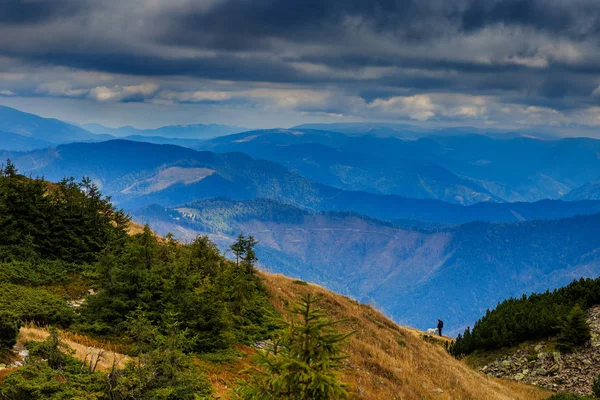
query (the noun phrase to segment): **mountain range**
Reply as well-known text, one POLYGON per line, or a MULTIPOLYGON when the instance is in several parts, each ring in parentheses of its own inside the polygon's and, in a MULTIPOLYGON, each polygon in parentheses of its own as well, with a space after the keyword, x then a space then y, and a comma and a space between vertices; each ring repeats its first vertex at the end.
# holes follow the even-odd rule
POLYGON ((512 222, 533 219, 559 218, 580 214, 600 213, 600 201, 565 202, 558 200, 546 200, 535 203, 503 203, 485 202, 467 206, 428 199, 419 199, 344 190, 318 183, 273 162, 253 158, 243 153, 217 153, 198 151, 171 145, 160 145, 120 140, 95 143, 76 143, 24 153, 2 154, 3 158, 11 157, 21 171, 28 175, 43 176, 48 180, 55 181, 72 176, 78 179, 87 175, 121 207, 131 209, 155 203, 165 206, 174 206, 203 198, 224 197, 240 200, 267 198, 308 210, 319 211, 352 211, 382 220, 391 221, 400 219, 452 224, 476 221, 512 222))
POLYGON ((0 106, 0 150, 13 151, 27 151, 49 147, 54 145, 78 142, 94 142, 110 140, 122 137, 132 141, 142 141, 160 144, 172 144, 191 148, 199 146, 202 140, 245 130, 244 128, 213 124, 209 125, 200 124, 180 126, 167 126, 156 129, 137 129, 132 127, 110 128, 97 124, 78 125, 50 118, 44 118, 34 114, 24 112, 5 106, 0 106))
POLYGON ((600 178, 600 140, 585 138, 571 138, 556 140, 545 140, 523 137, 501 139, 480 135, 467 134, 459 136, 428 136, 413 140, 402 140, 395 137, 380 137, 373 135, 351 135, 327 131, 282 129, 253 131, 213 139, 202 143, 197 149, 221 152, 237 151, 280 163, 318 182, 346 189, 361 190, 384 194, 396 194, 408 197, 432 198, 464 204, 471 204, 482 201, 531 201, 562 198, 571 191, 600 178))
POLYGON ((213 138, 233 134, 249 130, 242 127, 214 124, 169 125, 154 129, 140 129, 129 126, 125 126, 117 128, 112 128, 99 124, 83 124, 81 127, 95 134, 107 134, 121 138, 134 136, 153 137, 159 137, 175 139, 193 139, 197 140, 213 138))

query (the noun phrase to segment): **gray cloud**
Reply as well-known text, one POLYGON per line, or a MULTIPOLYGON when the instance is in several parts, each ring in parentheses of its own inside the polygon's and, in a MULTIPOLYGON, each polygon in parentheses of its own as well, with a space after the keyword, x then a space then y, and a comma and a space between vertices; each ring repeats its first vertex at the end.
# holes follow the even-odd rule
POLYGON ((6 0, 0 4, 0 71, 0 90, 20 96, 81 99, 80 101, 208 104, 259 110, 285 108, 296 112, 351 116, 365 119, 476 120, 490 124, 514 119, 506 111, 538 107, 557 111, 562 117, 555 123, 566 123, 576 118, 594 124, 594 117, 581 118, 593 112, 599 103, 600 67, 600 3, 594 0, 329 0, 104 0, 6 0), (450 106, 447 99, 460 98, 456 108, 450 106))

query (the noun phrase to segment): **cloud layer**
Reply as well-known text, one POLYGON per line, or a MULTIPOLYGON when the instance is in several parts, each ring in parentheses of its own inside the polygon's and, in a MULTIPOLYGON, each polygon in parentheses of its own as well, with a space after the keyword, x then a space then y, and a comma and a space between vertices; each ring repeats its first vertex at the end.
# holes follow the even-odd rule
POLYGON ((306 116, 394 121, 402 120, 511 126, 543 126, 575 129, 598 125, 600 101, 600 3, 595 0, 338 0, 50 0, 6 0, 0 8, 0 96, 66 98, 103 103, 140 103, 176 107, 181 104, 239 109, 259 113, 265 110, 286 110, 306 116))

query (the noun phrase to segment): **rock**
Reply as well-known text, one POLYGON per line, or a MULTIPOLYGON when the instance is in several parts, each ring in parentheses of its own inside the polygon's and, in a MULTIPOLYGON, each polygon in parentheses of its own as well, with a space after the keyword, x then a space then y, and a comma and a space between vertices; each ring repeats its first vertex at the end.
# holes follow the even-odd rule
POLYGON ((23 366, 23 363, 20 361, 16 361, 12 364, 16 367, 20 367, 23 366))
POLYGON ((514 378, 517 381, 521 381, 525 378, 525 374, 521 373, 519 373, 515 375, 514 378))
POLYGON ((543 341, 531 346, 515 349, 506 356, 497 359, 478 369, 488 376, 499 378, 506 378, 554 390, 567 392, 582 396, 590 395, 593 381, 597 378, 599 370, 597 366, 600 365, 600 304, 588 309, 588 321, 592 335, 591 341, 587 344, 568 354, 563 354, 556 352, 543 352, 548 343, 543 341))

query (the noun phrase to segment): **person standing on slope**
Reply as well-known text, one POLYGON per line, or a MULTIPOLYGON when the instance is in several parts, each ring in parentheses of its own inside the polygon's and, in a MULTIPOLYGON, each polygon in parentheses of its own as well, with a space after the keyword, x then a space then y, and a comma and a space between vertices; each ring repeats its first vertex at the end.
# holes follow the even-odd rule
POLYGON ((442 320, 438 318, 438 322, 437 327, 439 336, 442 336, 442 331, 444 324, 442 320))

